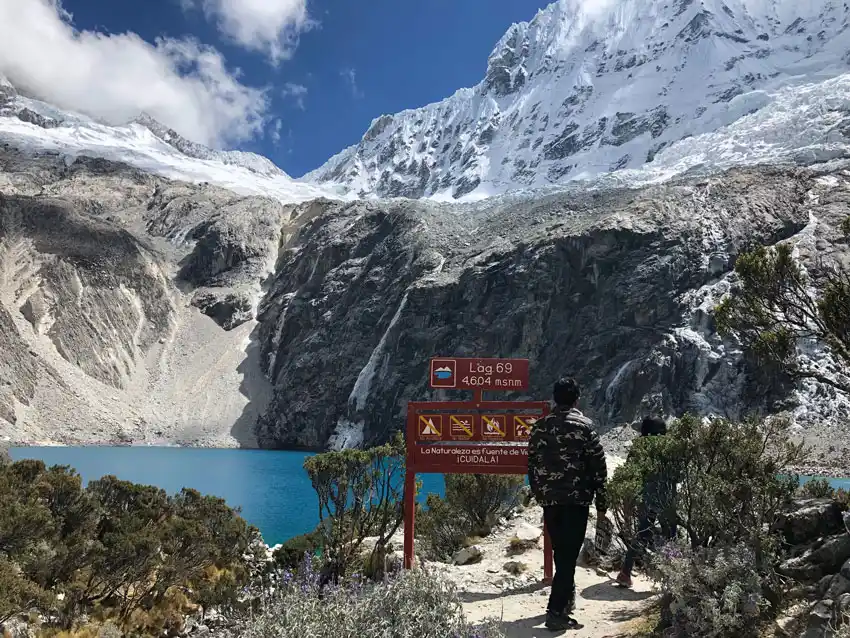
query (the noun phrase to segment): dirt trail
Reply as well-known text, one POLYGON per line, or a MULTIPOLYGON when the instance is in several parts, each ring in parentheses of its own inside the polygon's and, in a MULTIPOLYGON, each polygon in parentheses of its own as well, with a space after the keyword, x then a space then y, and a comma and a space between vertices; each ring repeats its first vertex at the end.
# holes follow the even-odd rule
MULTIPOLYGON (((508 555, 507 550, 512 536, 531 537, 542 533, 542 509, 532 506, 477 545, 482 550, 482 559, 476 564, 461 566, 430 563, 428 567, 443 574, 457 584, 467 617, 472 623, 488 618, 502 619, 509 638, 528 638, 561 635, 544 628, 546 604, 551 588, 542 584, 543 570, 542 537, 533 548, 514 556, 508 555), (504 566, 511 561, 525 563, 526 570, 518 576, 510 575, 504 566)), ((614 585, 612 576, 597 568, 581 566, 576 571, 577 598, 574 616, 585 627, 561 633, 576 638, 610 638, 627 634, 636 623, 655 595, 650 582, 640 575, 635 575, 633 590, 625 590, 614 585)), ((593 519, 588 526, 587 538, 593 537, 596 523, 593 519)))

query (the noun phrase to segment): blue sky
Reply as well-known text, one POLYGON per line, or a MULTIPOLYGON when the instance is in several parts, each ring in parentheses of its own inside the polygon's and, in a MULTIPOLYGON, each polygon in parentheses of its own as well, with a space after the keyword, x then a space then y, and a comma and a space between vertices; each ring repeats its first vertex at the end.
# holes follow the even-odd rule
POLYGON ((431 0, 422 3, 403 0, 370 0, 361 3, 350 0, 307 0, 306 11, 318 25, 300 29, 297 45, 289 47, 288 59, 271 60, 268 51, 254 50, 222 32, 219 23, 199 7, 188 8, 189 0, 142 0, 63 0, 62 7, 73 16, 72 25, 78 30, 117 34, 133 32, 152 44, 159 37, 178 39, 189 35, 221 52, 229 71, 240 68, 239 82, 250 87, 268 87, 267 123, 261 137, 240 140, 236 146, 264 154, 295 177, 322 164, 329 156, 358 141, 373 118, 442 99, 461 87, 475 84, 483 77, 489 52, 511 23, 529 19, 549 2, 542 0, 431 0), (278 127, 279 138, 272 132, 278 127))

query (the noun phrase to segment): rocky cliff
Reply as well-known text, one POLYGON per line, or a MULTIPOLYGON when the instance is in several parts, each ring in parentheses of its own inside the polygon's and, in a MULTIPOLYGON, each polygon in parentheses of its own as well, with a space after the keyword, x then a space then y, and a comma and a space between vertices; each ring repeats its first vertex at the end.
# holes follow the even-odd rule
POLYGON ((735 257, 747 245, 793 240, 809 258, 828 250, 847 250, 836 230, 850 199, 848 172, 752 168, 641 189, 573 192, 531 199, 507 198, 465 207, 406 201, 309 204, 324 209, 285 246, 259 315, 263 367, 276 390, 271 407, 262 417, 256 434, 265 447, 372 444, 402 427, 406 401, 446 395, 428 390, 426 360, 433 355, 528 357, 532 363, 532 386, 527 398, 546 398, 553 381, 562 374, 576 374, 587 389, 583 406, 604 430, 628 422, 650 408, 677 415, 688 409, 737 417, 751 411, 796 409, 801 422, 822 433, 832 424, 847 427, 848 404, 820 389, 796 388, 750 364, 732 344, 724 343, 714 334, 711 309, 728 287, 735 257))
POLYGON ((810 169, 756 167, 636 189, 575 189, 538 197, 510 196, 464 205, 405 200, 347 202, 324 199, 288 205, 267 198, 241 196, 213 186, 173 182, 106 160, 30 154, 0 149, 0 437, 17 442, 139 442, 322 448, 378 443, 402 426, 406 400, 443 396, 426 388, 426 361, 433 355, 528 357, 532 362, 532 398, 545 398, 558 375, 575 373, 587 388, 583 406, 605 432, 653 409, 672 415, 688 410, 736 417, 750 411, 792 410, 813 440, 834 441, 847 434, 848 404, 815 384, 794 385, 751 364, 733 344, 724 343, 714 333, 710 309, 728 288, 735 255, 753 243, 794 242, 803 259, 847 253, 837 226, 849 211, 850 173, 841 164, 810 169))
POLYGON ((64 158, 54 154, 34 156, 8 148, 0 150, 0 436, 19 442, 181 442, 218 445, 253 444, 252 424, 265 405, 267 385, 251 356, 255 309, 263 280, 275 263, 281 232, 291 220, 285 206, 272 199, 242 196, 211 186, 171 182, 121 164, 84 157, 67 164, 64 158))

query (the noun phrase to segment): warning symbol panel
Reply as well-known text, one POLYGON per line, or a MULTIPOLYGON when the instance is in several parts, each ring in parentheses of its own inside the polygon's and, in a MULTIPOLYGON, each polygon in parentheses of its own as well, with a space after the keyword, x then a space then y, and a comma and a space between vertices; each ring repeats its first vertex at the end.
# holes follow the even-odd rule
POLYGON ((531 432, 531 428, 536 420, 536 417, 524 415, 516 415, 513 417, 514 421, 514 439, 519 441, 524 440, 528 440, 531 432))
POLYGON ((419 415, 419 438, 426 440, 438 440, 442 438, 443 415, 419 415))
POLYGON ((507 426, 506 428, 507 417, 504 415, 482 415, 482 435, 484 439, 498 440, 502 440, 506 438, 507 426))
POLYGON ((473 438, 474 434, 474 416, 470 415, 450 415, 449 420, 451 438, 455 440, 469 440, 473 438))

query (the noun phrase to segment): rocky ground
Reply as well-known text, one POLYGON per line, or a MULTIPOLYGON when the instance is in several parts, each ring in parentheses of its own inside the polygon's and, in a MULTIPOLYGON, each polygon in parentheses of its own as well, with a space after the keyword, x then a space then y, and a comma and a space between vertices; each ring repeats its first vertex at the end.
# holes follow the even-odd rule
MULTIPOLYGON (((458 585, 466 614, 472 622, 498 617, 504 624, 508 638, 529 638, 551 635, 544 627, 546 606, 551 587, 543 585, 542 510, 536 506, 528 509, 478 545, 481 552, 480 562, 468 565, 432 565, 433 569, 443 574, 458 585), (516 555, 509 555, 509 540, 515 536, 525 540, 534 539, 538 541, 534 547, 516 555), (525 570, 520 575, 513 575, 506 570, 518 568, 525 570)), ((650 582, 640 575, 635 576, 633 590, 622 589, 614 584, 613 574, 583 562, 576 570, 577 599, 574 617, 584 625, 583 629, 568 634, 580 638, 597 638, 620 635, 629 631, 654 599, 655 593, 650 582)), ((587 544, 591 545, 596 523, 589 524, 587 544)))

